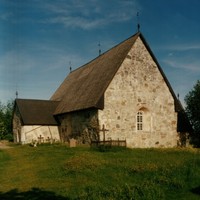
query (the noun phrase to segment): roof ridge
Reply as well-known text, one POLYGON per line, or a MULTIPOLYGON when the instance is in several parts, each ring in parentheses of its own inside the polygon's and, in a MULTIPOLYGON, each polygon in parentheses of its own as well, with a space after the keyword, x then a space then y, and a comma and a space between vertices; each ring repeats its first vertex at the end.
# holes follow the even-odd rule
POLYGON ((119 43, 115 45, 109 49, 104 52, 100 55, 97 56, 86 63, 78 67, 69 73, 72 73, 80 69, 81 68, 85 67, 85 66, 99 58, 115 48, 123 43, 136 36, 137 34, 137 36, 141 35, 141 32, 139 32, 135 33, 134 35, 132 35, 126 39, 125 39, 119 43))
POLYGON ((59 102, 59 100, 54 100, 48 99, 50 100, 40 99, 26 99, 20 98, 16 98, 15 101, 41 101, 46 102, 44 101, 49 102, 59 102))
MULTIPOLYGON (((137 33, 124 40, 117 45, 116 44, 113 48, 109 49, 111 50, 119 46, 129 40, 135 37, 136 37, 134 41, 135 42, 139 35, 140 37, 141 33, 139 32, 137 32, 137 33)), ((126 53, 124 57, 118 65, 118 67, 114 74, 113 75, 110 81, 110 83, 113 79, 119 68, 122 64, 124 60, 127 55, 126 53)), ((108 84, 106 88, 102 92, 99 96, 99 98, 97 100, 95 105, 98 107, 99 101, 100 101, 102 96, 107 88, 109 84, 108 84)), ((129 47, 131 48, 127 49, 127 53, 129 52, 132 47, 133 47, 134 43, 129 47)))

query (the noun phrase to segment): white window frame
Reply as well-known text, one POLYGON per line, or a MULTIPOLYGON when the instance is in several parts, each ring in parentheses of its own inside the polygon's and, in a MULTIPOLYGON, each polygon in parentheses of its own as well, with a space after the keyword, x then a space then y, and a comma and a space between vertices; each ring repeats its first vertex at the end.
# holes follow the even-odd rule
POLYGON ((136 122, 137 131, 142 131, 143 129, 143 121, 144 117, 143 114, 145 114, 141 111, 138 111, 137 114, 136 120, 137 124, 136 122))

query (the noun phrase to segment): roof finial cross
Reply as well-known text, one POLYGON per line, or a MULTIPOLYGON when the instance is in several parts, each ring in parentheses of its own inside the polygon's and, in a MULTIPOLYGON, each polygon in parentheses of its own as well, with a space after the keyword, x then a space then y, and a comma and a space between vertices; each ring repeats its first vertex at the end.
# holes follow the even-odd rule
POLYGON ((99 47, 99 57, 101 54, 101 46, 100 41, 98 45, 99 47))
POLYGON ((71 60, 69 63, 70 74, 72 70, 71 64, 71 60))
POLYGON ((16 99, 18 99, 18 92, 17 89, 15 95, 16 93, 16 99))
POLYGON ((139 10, 137 13, 137 31, 140 32, 140 23, 139 20, 140 22, 139 17, 139 10))

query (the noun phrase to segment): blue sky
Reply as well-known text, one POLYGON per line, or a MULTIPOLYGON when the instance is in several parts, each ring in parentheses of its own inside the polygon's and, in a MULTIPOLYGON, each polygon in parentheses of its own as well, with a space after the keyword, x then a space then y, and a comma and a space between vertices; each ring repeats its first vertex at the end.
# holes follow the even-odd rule
POLYGON ((179 93, 182 103, 185 96, 192 88, 196 82, 200 77, 200 0, 100 0, 5 0, 0 0, 0 101, 4 103, 15 98, 15 91, 18 90, 19 98, 38 99, 49 99, 53 93, 65 78, 69 72, 70 62, 73 70, 98 56, 98 44, 100 41, 101 47, 101 52, 105 51, 136 33, 137 29, 137 13, 139 10, 139 14, 140 29, 147 41, 166 75, 176 94, 179 93))

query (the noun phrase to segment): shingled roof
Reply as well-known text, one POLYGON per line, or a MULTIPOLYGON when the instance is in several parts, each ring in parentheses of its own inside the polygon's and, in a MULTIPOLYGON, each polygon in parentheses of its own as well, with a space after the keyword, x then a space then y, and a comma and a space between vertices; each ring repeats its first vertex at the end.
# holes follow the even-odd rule
POLYGON ((79 110, 90 108, 94 108, 103 109, 102 103, 102 99, 105 91, 115 75, 130 50, 134 44, 137 38, 140 37, 156 63, 172 94, 174 98, 175 102, 175 108, 177 112, 181 107, 166 77, 158 63, 149 46, 140 32, 139 32, 134 35, 111 49, 106 52, 90 62, 75 70, 68 75, 60 86, 52 96, 51 100, 61 101, 56 109, 54 114, 57 115, 79 110))
POLYGON ((133 45, 135 41, 138 36, 138 33, 113 48, 85 65, 72 72, 68 75, 64 81, 51 98, 51 100, 57 100, 61 101, 56 110, 54 114, 60 114, 78 110, 90 108, 92 107, 101 108, 100 101, 106 89, 124 60, 129 51, 133 45))
POLYGON ((20 99, 16 99, 15 102, 15 108, 17 108, 20 114, 22 122, 25 125, 58 125, 58 124, 53 115, 54 112, 59 103, 58 101, 40 100, 20 99))

